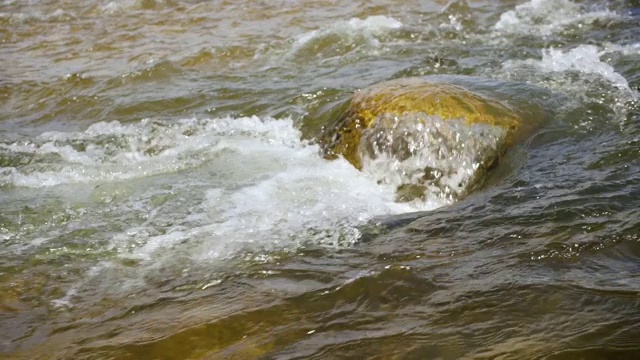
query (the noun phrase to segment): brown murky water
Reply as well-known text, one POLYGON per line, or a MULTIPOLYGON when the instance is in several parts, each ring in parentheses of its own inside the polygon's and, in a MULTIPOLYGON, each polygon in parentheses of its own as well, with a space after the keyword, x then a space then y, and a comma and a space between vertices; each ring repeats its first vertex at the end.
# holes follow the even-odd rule
MULTIPOLYGON (((0 9, 0 357, 10 359, 630 359, 640 357, 640 77, 640 3, 631 0, 593 1, 341 1, 26 1, 1 0, 0 9), (376 183, 373 171, 359 172, 344 161, 324 161, 314 140, 355 89, 397 77, 462 74, 484 92, 496 94, 532 118, 544 113, 548 122, 525 143, 511 149, 485 189, 456 203, 436 196, 399 205, 389 187, 376 183)), ((376 172, 394 171, 391 163, 376 172)))

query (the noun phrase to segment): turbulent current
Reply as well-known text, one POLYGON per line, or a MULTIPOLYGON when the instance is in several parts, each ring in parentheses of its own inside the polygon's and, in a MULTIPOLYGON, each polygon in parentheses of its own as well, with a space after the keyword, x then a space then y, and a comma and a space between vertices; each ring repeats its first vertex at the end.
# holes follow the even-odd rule
MULTIPOLYGON (((640 359, 640 4, 637 0, 585 1, 554 0, 302 1, 92 0, 88 1, 0 0, 0 358, 14 359, 640 359), (339 117, 355 90, 392 79, 431 76, 468 79, 485 95, 495 94, 530 121, 544 119, 542 127, 506 152, 480 188, 457 201, 432 188, 421 198, 399 203, 396 189, 432 155, 431 138, 414 132, 419 148, 401 162, 378 153, 365 161, 361 172, 343 158, 325 160, 319 141, 326 127, 339 117)), ((445 181, 458 184, 474 169, 478 144, 490 141, 485 128, 460 139, 456 122, 447 132, 465 150, 440 157, 437 164, 451 170, 445 181)))

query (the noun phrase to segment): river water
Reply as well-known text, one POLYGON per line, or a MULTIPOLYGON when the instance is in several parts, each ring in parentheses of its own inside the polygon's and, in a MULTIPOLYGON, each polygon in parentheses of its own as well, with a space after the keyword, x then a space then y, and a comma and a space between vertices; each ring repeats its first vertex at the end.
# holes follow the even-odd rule
POLYGON ((636 0, 586 1, 553 0, 351 1, 342 0, 216 1, 176 0, 1 0, 0 9, 0 357, 11 359, 534 359, 630 359, 640 356, 640 5, 636 0), (509 150, 486 187, 458 202, 436 195, 406 203, 396 203, 394 189, 375 180, 392 166, 360 172, 343 159, 325 161, 316 140, 355 90, 392 78, 460 74, 492 85, 485 91, 506 92, 499 84, 517 84, 507 89, 524 110, 542 109, 548 121, 525 142, 509 150))

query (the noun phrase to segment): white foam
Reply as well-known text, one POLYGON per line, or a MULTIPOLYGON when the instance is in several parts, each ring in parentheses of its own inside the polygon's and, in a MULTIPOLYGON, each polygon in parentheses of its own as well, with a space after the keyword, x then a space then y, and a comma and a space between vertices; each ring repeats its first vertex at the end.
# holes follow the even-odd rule
POLYGON ((563 52, 557 49, 548 49, 543 51, 543 57, 540 66, 545 69, 555 72, 574 71, 591 74, 596 74, 612 83, 616 87, 622 89, 629 89, 628 81, 611 66, 600 59, 603 53, 595 46, 589 45, 582 45, 567 52, 563 52))
POLYGON ((454 120, 443 120, 437 116, 430 116, 428 121, 421 117, 428 115, 407 115, 385 119, 379 119, 377 124, 384 124, 365 130, 360 151, 364 155, 363 164, 363 171, 379 182, 397 188, 403 185, 425 186, 427 190, 426 197, 432 201, 451 201, 458 196, 466 194, 479 180, 480 170, 496 157, 499 144, 505 136, 504 130, 498 127, 482 124, 468 125, 466 121, 454 120))
POLYGON ((296 45, 301 46, 314 39, 326 36, 329 34, 339 34, 348 36, 361 35, 367 36, 372 41, 374 41, 373 36, 382 34, 390 29, 397 29, 403 26, 401 22, 395 19, 381 15, 367 17, 366 19, 353 18, 347 21, 338 22, 326 28, 311 31, 301 35, 296 40, 296 45))
POLYGON ((293 43, 290 55, 305 50, 309 50, 315 42, 332 36, 338 36, 341 40, 337 42, 333 42, 335 46, 342 48, 346 51, 353 45, 362 44, 374 49, 381 46, 380 38, 391 31, 402 28, 403 24, 399 21, 393 18, 380 15, 370 16, 364 19, 354 18, 347 21, 339 21, 325 28, 311 31, 298 36, 293 43))
POLYGON ((52 12, 44 14, 40 12, 24 13, 14 13, 0 12, 0 19, 8 21, 12 23, 18 23, 36 21, 48 21, 65 22, 73 19, 77 19, 77 17, 73 12, 67 11, 60 9, 58 9, 52 12))
MULTIPOLYGON (((202 204, 206 210, 211 224, 196 229, 188 236, 203 239, 198 246, 202 259, 224 258, 248 248, 265 250, 282 249, 292 250, 310 241, 328 246, 348 246, 359 240, 360 234, 356 227, 376 216, 393 214, 415 210, 420 207, 394 203, 395 188, 380 186, 374 181, 342 159, 330 162, 317 157, 295 160, 288 164, 285 170, 235 191, 215 189, 202 204)), ((435 204, 426 204, 422 207, 435 208, 435 204)))
POLYGON ((92 125, 85 132, 75 133, 47 132, 39 136, 33 141, 9 144, 0 144, 0 148, 13 152, 27 154, 36 159, 52 154, 60 156, 55 162, 43 162, 31 165, 27 168, 0 168, 0 184, 37 188, 66 184, 125 180, 178 171, 198 166, 222 151, 232 151, 241 152, 246 150, 241 138, 236 142, 229 142, 229 137, 250 138, 273 144, 278 143, 288 146, 305 146, 300 140, 300 133, 291 126, 291 121, 279 121, 272 119, 261 120, 254 117, 235 119, 228 118, 201 121, 194 119, 183 120, 173 125, 156 123, 148 119, 138 124, 121 124, 117 122, 102 122, 92 125))
MULTIPOLYGON (((270 261, 281 253, 291 253, 308 246, 349 247, 361 239, 361 226, 370 223, 376 217, 437 208, 450 202, 439 195, 407 203, 396 203, 396 183, 389 181, 379 183, 380 177, 392 178, 395 174, 383 174, 393 168, 393 163, 359 171, 344 159, 330 161, 321 157, 319 147, 302 140, 291 119, 245 118, 189 119, 168 123, 151 120, 128 124, 113 122, 96 123, 83 132, 47 132, 31 140, 2 145, 1 152, 26 154, 36 160, 29 164, 0 170, 0 181, 15 186, 31 186, 40 190, 25 192, 44 202, 58 197, 66 202, 74 202, 69 193, 79 191, 77 206, 83 206, 64 226, 42 229, 47 235, 56 231, 63 235, 76 228, 99 224, 106 228, 101 249, 110 253, 109 257, 98 259, 80 281, 64 296, 51 303, 58 307, 70 307, 87 292, 125 295, 172 278, 175 284, 188 283, 182 277, 192 269, 203 287, 219 283, 216 271, 224 272, 229 263, 237 261, 270 261), (65 184, 72 186, 47 187, 65 184)), ((462 165, 461 175, 468 169, 460 158, 451 162, 451 166, 462 165)))
POLYGON ((114 14, 129 11, 133 9, 137 8, 141 6, 141 0, 114 0, 107 3, 107 4, 101 7, 103 11, 108 14, 114 14))
POLYGON ((606 9, 590 11, 585 9, 580 5, 568 0, 532 0, 524 4, 518 5, 514 9, 501 14, 499 21, 494 25, 494 29, 502 33, 545 36, 561 31, 567 27, 575 24, 579 27, 590 24, 599 19, 607 19, 618 18, 619 15, 606 9))
MULTIPOLYGON (((11 185, 39 188, 65 184, 90 184, 89 190, 98 204, 109 204, 119 208, 119 212, 137 214, 141 211, 148 220, 112 236, 113 247, 124 256, 152 262, 157 261, 171 263, 171 259, 160 260, 167 249, 179 248, 191 258, 206 260, 234 257, 245 251, 294 249, 309 242, 331 246, 347 246, 359 240, 360 234, 357 227, 378 216, 436 208, 448 203, 440 198, 406 204, 395 203, 395 184, 378 184, 377 179, 366 172, 360 172, 344 159, 329 161, 321 157, 319 147, 301 140, 301 135, 290 119, 279 120, 270 118, 246 117, 247 118, 187 119, 171 124, 148 120, 133 124, 97 123, 82 132, 47 132, 31 141, 0 145, 5 151, 27 154, 37 160, 33 163, 0 170, 0 182, 11 185), (147 178, 171 176, 172 192, 189 199, 191 211, 182 218, 171 218, 175 223, 158 234, 151 224, 155 218, 162 218, 167 209, 161 211, 149 205, 147 199, 165 190, 149 188, 147 178), (175 177, 175 173, 182 170, 199 176, 175 177), (191 191, 195 187, 208 189, 202 196, 191 191), (137 185, 120 181, 140 177, 137 185), (120 197, 115 203, 113 196, 120 197)), ((175 256, 173 249, 167 256, 175 256)))
POLYGON ((532 67, 544 72, 577 72, 587 76, 595 76, 609 82, 617 88, 628 92, 632 92, 627 81, 621 74, 617 73, 613 67, 605 62, 601 61, 601 57, 605 52, 592 45, 582 45, 568 51, 560 49, 545 49, 541 60, 528 59, 523 61, 509 61, 504 64, 505 69, 517 68, 523 65, 532 67))
MULTIPOLYGON (((320 157, 316 146, 287 147, 283 145, 246 143, 244 157, 259 157, 260 162, 277 164, 277 170, 270 168, 260 170, 240 186, 230 183, 223 187, 211 187, 198 206, 202 214, 189 216, 195 223, 188 226, 177 225, 165 234, 148 238, 129 255, 151 261, 162 249, 180 247, 200 261, 208 261, 233 257, 245 252, 262 253, 271 251, 294 250, 308 243, 327 246, 349 246, 359 240, 360 233, 357 227, 378 216, 431 209, 444 205, 445 201, 438 199, 409 204, 395 203, 395 187, 390 185, 379 185, 375 179, 356 169, 344 159, 329 161, 320 157)), ((125 238, 139 237, 140 229, 133 229, 122 240, 126 243, 131 242, 125 238)))
POLYGON ((455 15, 448 15, 449 23, 444 23, 440 24, 439 28, 444 29, 450 29, 459 32, 461 32, 464 28, 463 24, 460 21, 455 15))
POLYGON ((604 43, 604 47, 600 53, 601 54, 618 53, 625 56, 636 55, 640 55, 640 43, 636 43, 624 45, 615 44, 611 43, 604 43))

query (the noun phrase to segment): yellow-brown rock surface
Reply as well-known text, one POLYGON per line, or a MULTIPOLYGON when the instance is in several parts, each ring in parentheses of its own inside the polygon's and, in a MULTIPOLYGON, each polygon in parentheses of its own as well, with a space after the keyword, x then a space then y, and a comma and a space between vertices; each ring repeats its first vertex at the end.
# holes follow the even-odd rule
MULTIPOLYGON (((522 121, 516 112, 501 102, 472 92, 461 86, 438 82, 432 82, 422 78, 407 78, 380 83, 356 92, 344 114, 333 127, 325 132, 323 142, 327 158, 335 158, 340 155, 362 171, 367 162, 383 156, 393 160, 402 180, 398 184, 399 200, 410 200, 421 195, 429 186, 438 188, 443 194, 456 198, 467 193, 499 156, 519 138, 522 121), (409 195, 399 194, 404 189, 409 189, 409 195), (406 165, 411 157, 412 164, 406 165)), ((390 181, 381 178, 380 182, 390 181)))

